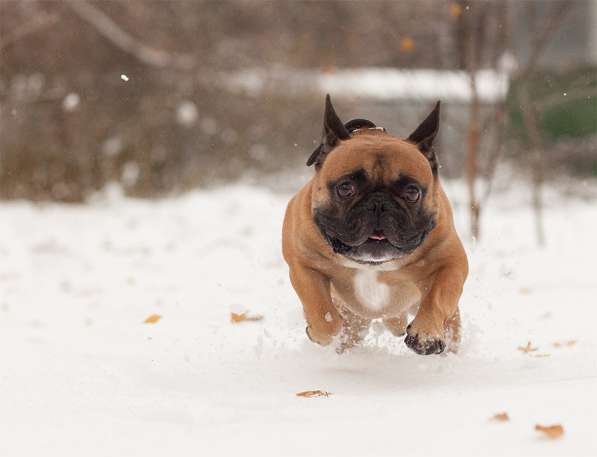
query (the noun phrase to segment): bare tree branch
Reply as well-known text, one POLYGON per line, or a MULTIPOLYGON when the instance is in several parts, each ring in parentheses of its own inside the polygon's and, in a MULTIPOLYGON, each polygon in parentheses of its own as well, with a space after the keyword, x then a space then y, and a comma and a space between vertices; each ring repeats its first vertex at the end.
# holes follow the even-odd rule
POLYGON ((519 74, 520 79, 524 79, 533 73, 538 62, 550 41, 554 33, 557 31, 572 8, 572 2, 564 2, 555 5, 547 23, 541 32, 535 36, 532 46, 531 54, 525 66, 519 74))
POLYGON ((532 179, 533 183, 532 192, 532 204, 535 215, 535 226, 538 244, 541 246, 545 246, 545 232, 543 218, 543 206, 542 191, 544 178, 543 173, 543 146, 540 133, 538 116, 534 105, 530 97, 528 85, 528 81, 523 81, 518 88, 518 96, 523 116, 523 122, 528 135, 531 148, 532 172, 532 179))
MULTIPOLYGON (((531 55, 526 64, 518 73, 515 77, 521 79, 525 79, 533 73, 540 58, 545 50, 551 39, 553 34, 556 32, 563 22, 566 16, 572 9, 572 4, 569 2, 565 2, 554 7, 548 22, 539 35, 536 35, 533 41, 531 55)), ((493 113, 489 113, 482 122, 482 131, 486 129, 488 125, 492 122, 494 116, 493 113)))
POLYGON ((49 27, 58 22, 59 18, 59 14, 44 14, 35 16, 33 19, 17 27, 0 40, 0 50, 21 39, 26 36, 34 33, 44 28, 49 27))
MULTIPOLYGON (((539 114, 535 101, 531 99, 530 88, 530 81, 541 56, 554 34, 562 24, 565 18, 572 8, 572 2, 563 2, 554 6, 548 21, 541 31, 535 35, 532 45, 532 50, 526 66, 519 74, 519 85, 517 91, 518 99, 523 117, 523 123, 527 132, 531 148, 531 154, 532 166, 531 170, 533 187, 532 188, 532 204, 535 215, 535 225, 537 241, 540 246, 545 246, 545 231, 543 217, 543 199, 542 195, 544 176, 543 150, 544 152, 539 124, 539 114)), ((536 14, 535 5, 531 4, 532 10, 531 30, 535 30, 536 14)))
POLYGON ((67 0, 65 2, 76 15, 89 24, 100 34, 106 39, 125 52, 132 55, 140 61, 148 65, 161 68, 168 67, 174 67, 185 70, 189 70, 193 68, 195 63, 193 56, 185 54, 177 54, 151 47, 141 42, 129 34, 107 15, 99 9, 83 0, 67 0))
POLYGON ((507 116, 505 116, 505 102, 501 101, 494 111, 494 118, 492 118, 494 126, 493 133, 493 141, 485 168, 484 176, 486 184, 481 200, 482 204, 486 204, 492 192, 494 180, 498 166, 502 158, 505 147, 504 146, 504 135, 506 128, 507 116))
MULTIPOLYGON (((571 3, 566 2, 555 6, 553 11, 547 24, 539 35, 537 35, 533 41, 532 49, 532 53, 523 69, 518 72, 518 78, 523 79, 533 73, 540 58, 549 43, 553 33, 555 33, 562 23, 566 16, 571 10, 571 3)), ((482 122, 483 127, 483 131, 492 120, 493 114, 490 112, 482 122)))
MULTIPOLYGON (((525 66, 519 71, 517 76, 523 85, 528 77, 533 74, 541 56, 555 33, 559 28, 572 8, 570 1, 554 5, 546 24, 540 32, 535 34, 531 44, 531 54, 525 66)), ((493 145, 486 168, 486 175, 487 185, 481 201, 486 202, 491 194, 493 180, 498 163, 503 153, 503 146, 499 141, 503 141, 504 125, 506 121, 505 110, 505 101, 501 101, 496 107, 493 113, 489 113, 482 122, 481 131, 485 131, 490 125, 495 125, 496 131, 493 145)), ((540 189, 533 189, 533 202, 537 216, 537 232, 539 243, 543 242, 544 238, 541 216, 541 198, 540 189)), ((534 104, 533 110, 539 112, 562 101, 559 94, 556 96, 552 96, 534 104)), ((593 96, 597 95, 595 87, 568 91, 571 99, 575 99, 593 96)), ((534 169, 533 181, 536 187, 541 185, 542 176, 540 174, 540 170, 534 169)), ((526 112, 525 126, 536 121, 535 114, 526 112)), ((529 102, 527 88, 522 98, 529 102)), ((534 156, 535 160, 539 158, 541 154, 538 150, 534 156)), ((528 112, 530 107, 525 106, 528 112)), ((521 95, 520 90, 517 95, 521 95)))
MULTIPOLYGON (((553 7, 547 23, 540 32, 535 33, 531 46, 531 54, 524 69, 518 74, 519 82, 517 90, 517 95, 523 117, 523 123, 530 143, 532 167, 531 171, 532 177, 532 204, 535 215, 535 226, 538 243, 541 247, 545 245, 545 233, 543 217, 543 202, 542 193, 544 177, 543 166, 543 147, 539 123, 539 116, 537 107, 531 97, 530 90, 530 80, 541 56, 553 35, 563 22, 567 14, 571 9, 571 2, 563 2, 553 7)), ((536 10, 534 4, 530 4, 531 19, 530 24, 531 30, 536 30, 536 10)))

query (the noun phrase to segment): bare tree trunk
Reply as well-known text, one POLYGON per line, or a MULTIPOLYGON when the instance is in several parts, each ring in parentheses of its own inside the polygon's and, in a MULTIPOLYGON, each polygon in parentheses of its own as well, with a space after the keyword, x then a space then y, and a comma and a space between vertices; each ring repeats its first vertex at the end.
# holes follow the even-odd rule
MULTIPOLYGON (((465 172, 469 203, 471 237, 476 238, 480 236, 480 220, 483 206, 490 194, 496 168, 502 154, 506 116, 505 100, 497 103, 492 114, 481 120, 480 105, 476 77, 477 72, 483 63, 488 64, 481 58, 490 56, 490 66, 496 66, 499 57, 505 49, 509 49, 509 38, 511 27, 509 20, 509 3, 502 4, 472 0, 462 0, 461 4, 466 13, 462 25, 463 61, 470 79, 470 93, 469 118, 467 130, 467 148, 465 162, 465 172), (484 168, 487 183, 483 197, 478 196, 477 182, 481 171, 479 156, 481 135, 491 128, 495 131, 494 143, 484 168), (488 29, 487 15, 499 15, 498 28, 491 33, 488 29)), ((530 98, 528 83, 543 52, 562 23, 573 5, 571 1, 555 2, 541 30, 536 27, 536 4, 531 2, 528 6, 531 17, 529 27, 533 32, 529 59, 524 68, 518 72, 518 78, 521 82, 518 95, 523 113, 525 126, 530 139, 532 167, 532 199, 538 243, 542 246, 545 242, 542 193, 543 183, 543 149, 539 127, 537 107, 530 98)))
POLYGON ((471 83, 471 98, 469 113, 469 120, 467 136, 466 175, 466 179, 469 199, 470 221, 471 238, 478 239, 480 232, 480 206, 476 192, 476 183, 478 171, 479 128, 479 115, 480 109, 475 79, 477 78, 474 73, 470 75, 471 83))
POLYGON ((494 123, 493 141, 488 156, 484 171, 485 187, 483 194, 481 198, 482 205, 486 205, 493 189, 493 185, 497 169, 503 156, 507 117, 505 114, 505 101, 499 101, 496 106, 492 119, 494 123))
MULTIPOLYGON (((506 112, 506 93, 503 98, 499 100, 491 107, 491 111, 481 123, 481 132, 493 131, 493 137, 482 172, 485 183, 483 194, 480 198, 481 206, 486 205, 492 191, 496 172, 503 155, 507 119, 506 112)), ((508 64, 500 61, 511 48, 510 40, 511 36, 510 5, 508 0, 498 4, 492 4, 493 9, 491 13, 499 18, 494 27, 492 38, 488 41, 492 42, 491 57, 491 65, 503 75, 512 71, 508 64)))
POLYGON ((476 78, 478 67, 478 54, 477 41, 478 37, 475 28, 475 23, 479 18, 479 14, 474 14, 477 8, 472 8, 466 24, 468 34, 467 39, 466 57, 467 69, 470 80, 470 95, 469 118, 467 136, 467 152, 465 162, 465 170, 467 187, 469 200, 470 222, 470 231, 472 239, 478 239, 480 234, 480 205, 476 191, 476 183, 478 172, 478 154, 480 139, 479 116, 480 118, 480 104, 476 78))
POLYGON ((537 108, 531 98, 529 90, 529 83, 538 62, 547 45, 572 8, 572 2, 566 2, 556 3, 552 9, 545 26, 539 32, 537 26, 537 15, 536 4, 531 2, 528 6, 529 10, 529 27, 533 32, 534 36, 531 45, 531 53, 526 66, 519 76, 520 81, 517 93, 522 113, 524 126, 527 133, 531 150, 532 204, 535 217, 535 228, 538 245, 544 246, 546 242, 543 215, 543 201, 542 197, 544 177, 543 162, 543 148, 539 125, 537 108))

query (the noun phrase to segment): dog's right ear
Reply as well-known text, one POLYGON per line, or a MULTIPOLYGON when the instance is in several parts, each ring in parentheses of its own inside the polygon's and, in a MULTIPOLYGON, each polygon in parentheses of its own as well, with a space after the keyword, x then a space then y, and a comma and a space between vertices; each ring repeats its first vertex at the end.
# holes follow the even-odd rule
POLYGON ((307 166, 315 165, 317 170, 321 166, 328 153, 337 145, 340 140, 346 140, 350 138, 350 134, 336 113, 331 101, 330 95, 326 94, 322 141, 322 142, 314 152, 312 153, 307 162, 307 166))

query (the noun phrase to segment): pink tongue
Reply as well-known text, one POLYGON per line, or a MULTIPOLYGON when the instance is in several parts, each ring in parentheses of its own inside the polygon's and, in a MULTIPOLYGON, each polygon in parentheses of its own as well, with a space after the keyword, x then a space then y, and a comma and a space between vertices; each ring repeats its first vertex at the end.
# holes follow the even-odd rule
POLYGON ((368 238, 375 240, 384 240, 387 238, 382 234, 384 233, 374 233, 368 238))

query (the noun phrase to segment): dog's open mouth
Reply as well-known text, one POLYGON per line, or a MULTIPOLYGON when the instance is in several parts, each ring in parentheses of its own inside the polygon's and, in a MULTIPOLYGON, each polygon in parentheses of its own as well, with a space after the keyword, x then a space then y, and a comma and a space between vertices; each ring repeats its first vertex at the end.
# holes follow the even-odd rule
POLYGON ((387 239, 384 234, 382 230, 375 230, 371 236, 369 236, 369 240, 380 241, 387 241, 387 239))
POLYGON ((337 238, 328 238, 332 246, 333 250, 337 253, 347 257, 356 262, 371 265, 378 265, 388 261, 395 260, 401 257, 404 253, 389 241, 382 231, 374 231, 360 246, 351 246, 342 242, 337 238))
POLYGON ((404 244, 398 245, 391 241, 382 230, 374 230, 365 240, 362 244, 356 245, 350 245, 337 238, 325 235, 335 253, 345 256, 358 263, 373 265, 378 265, 387 262, 400 259, 413 252, 416 248, 422 244, 426 237, 427 231, 421 232, 409 238, 404 240, 404 244))

